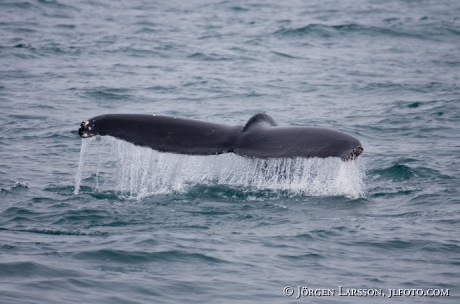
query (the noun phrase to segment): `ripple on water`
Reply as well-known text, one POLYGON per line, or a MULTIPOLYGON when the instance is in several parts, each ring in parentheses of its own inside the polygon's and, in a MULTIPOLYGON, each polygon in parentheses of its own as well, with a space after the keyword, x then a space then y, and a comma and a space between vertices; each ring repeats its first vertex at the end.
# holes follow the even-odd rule
POLYGON ((198 263, 209 264, 218 264, 227 263, 226 261, 212 256, 199 253, 193 253, 177 250, 173 250, 156 252, 136 251, 101 249, 102 250, 90 251, 85 251, 73 254, 74 258, 95 261, 103 261, 109 263, 122 263, 127 264, 136 263, 167 262, 198 263))
POLYGON ((0 276, 4 278, 6 277, 11 279, 23 277, 26 278, 49 277, 57 278, 74 277, 78 277, 82 275, 76 271, 59 267, 55 267, 47 266, 43 264, 35 262, 31 262, 4 262, 0 263, 0 276))

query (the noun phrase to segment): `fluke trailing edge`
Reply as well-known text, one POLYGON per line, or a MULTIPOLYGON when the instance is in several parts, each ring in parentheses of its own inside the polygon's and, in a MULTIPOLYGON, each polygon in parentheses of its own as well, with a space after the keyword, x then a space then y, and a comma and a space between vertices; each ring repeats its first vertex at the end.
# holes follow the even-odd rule
POLYGON ((212 155, 232 152, 241 156, 261 158, 287 158, 302 157, 306 158, 317 157, 323 158, 330 157, 339 157, 345 160, 353 160, 364 151, 358 139, 339 131, 324 128, 295 126, 278 126, 270 116, 261 113, 255 115, 243 126, 233 126, 165 116, 137 114, 111 114, 98 116, 82 122, 78 134, 83 138, 99 135, 108 135, 144 147, 149 147, 157 151, 195 155, 212 155))

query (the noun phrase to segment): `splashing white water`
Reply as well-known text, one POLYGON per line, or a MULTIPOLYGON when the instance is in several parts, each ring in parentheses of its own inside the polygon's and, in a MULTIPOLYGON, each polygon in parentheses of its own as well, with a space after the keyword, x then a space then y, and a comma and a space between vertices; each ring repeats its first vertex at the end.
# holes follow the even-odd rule
POLYGON ((94 137, 89 139, 84 139, 81 149, 80 161, 76 178, 75 194, 78 194, 82 178, 98 191, 116 191, 133 198, 140 198, 150 195, 177 192, 185 192, 191 185, 223 185, 261 190, 286 191, 294 195, 321 196, 345 196, 353 198, 364 196, 364 183, 365 171, 363 163, 359 160, 345 162, 338 158, 330 158, 322 159, 318 158, 268 159, 269 160, 242 157, 232 153, 212 156, 197 156, 166 153, 161 153, 148 148, 138 147, 126 142, 110 137, 94 137))
POLYGON ((75 185, 74 194, 79 194, 81 182, 81 173, 83 168, 84 162, 84 158, 87 148, 86 148, 89 141, 82 140, 82 143, 80 153, 79 162, 77 172, 75 179, 75 185))

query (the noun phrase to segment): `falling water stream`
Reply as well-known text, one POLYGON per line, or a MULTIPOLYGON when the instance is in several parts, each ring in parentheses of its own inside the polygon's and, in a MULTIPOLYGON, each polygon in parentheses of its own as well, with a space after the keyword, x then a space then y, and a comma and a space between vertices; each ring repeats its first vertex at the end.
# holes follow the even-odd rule
POLYGON ((365 186, 363 180, 365 176, 364 164, 359 160, 345 162, 338 158, 309 158, 260 159, 243 157, 231 153, 227 154, 207 156, 184 155, 158 152, 148 148, 138 147, 126 142, 110 137, 94 137, 83 140, 75 186, 75 193, 78 194, 80 185, 84 184, 99 192, 110 191, 116 191, 119 195, 131 198, 140 198, 157 194, 166 194, 174 192, 186 192, 192 185, 223 185, 234 188, 256 190, 268 190, 278 193, 286 193, 290 195, 323 196, 344 196, 355 198, 363 196, 365 192, 365 186))

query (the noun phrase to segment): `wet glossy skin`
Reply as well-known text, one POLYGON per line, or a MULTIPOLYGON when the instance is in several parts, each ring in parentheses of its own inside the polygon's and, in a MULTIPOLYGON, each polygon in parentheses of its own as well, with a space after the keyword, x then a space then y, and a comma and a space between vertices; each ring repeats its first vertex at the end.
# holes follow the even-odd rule
POLYGON ((261 158, 269 158, 318 157, 322 158, 331 157, 339 157, 345 160, 353 159, 359 156, 363 150, 360 141, 347 134, 331 129, 311 127, 279 127, 272 118, 265 114, 256 114, 243 126, 232 126, 173 117, 138 114, 110 114, 95 117, 82 123, 78 134, 84 138, 99 135, 108 135, 144 147, 149 147, 157 151, 183 154, 200 155, 208 155, 232 152, 242 156, 261 158))

